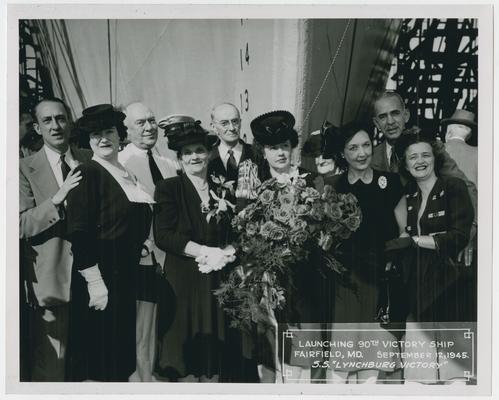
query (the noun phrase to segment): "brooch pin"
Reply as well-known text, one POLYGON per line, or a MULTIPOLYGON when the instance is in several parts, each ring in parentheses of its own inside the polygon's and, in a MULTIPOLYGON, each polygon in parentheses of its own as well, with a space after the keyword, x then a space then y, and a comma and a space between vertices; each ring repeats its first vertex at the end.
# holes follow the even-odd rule
POLYGON ((378 180, 378 184, 381 189, 385 189, 387 186, 387 180, 385 176, 380 176, 378 180))
POLYGON ((200 205, 202 214, 205 214, 209 212, 210 210, 209 202, 201 202, 201 204, 200 205))

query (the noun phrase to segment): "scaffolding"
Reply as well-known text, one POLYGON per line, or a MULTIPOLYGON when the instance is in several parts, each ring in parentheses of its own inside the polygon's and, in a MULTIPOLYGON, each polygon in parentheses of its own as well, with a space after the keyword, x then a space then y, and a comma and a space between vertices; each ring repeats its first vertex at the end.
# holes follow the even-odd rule
POLYGON ((403 23, 398 42, 397 56, 394 61, 392 81, 391 83, 404 98, 412 116, 411 122, 426 130, 439 131, 439 123, 441 119, 451 116, 456 109, 466 109, 477 114, 478 98, 478 50, 477 41, 478 31, 476 19, 405 19, 403 23))
POLYGON ((19 82, 20 104, 22 108, 31 109, 41 98, 53 96, 51 80, 49 71, 42 63, 42 59, 41 48, 36 39, 39 32, 37 27, 31 21, 25 20, 19 20, 19 82))

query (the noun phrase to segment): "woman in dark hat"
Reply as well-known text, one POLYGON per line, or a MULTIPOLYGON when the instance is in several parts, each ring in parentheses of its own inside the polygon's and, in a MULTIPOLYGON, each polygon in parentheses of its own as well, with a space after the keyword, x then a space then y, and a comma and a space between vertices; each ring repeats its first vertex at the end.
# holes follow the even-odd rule
POLYGON ((327 121, 324 121, 323 125, 320 130, 316 130, 310 134, 302 149, 302 156, 309 157, 314 159, 318 174, 324 178, 336 175, 341 172, 335 163, 332 156, 334 151, 331 140, 337 128, 327 121))
MULTIPOLYGON (((306 174, 305 179, 307 187, 315 187, 317 183, 317 175, 292 164, 292 152, 298 144, 298 132, 294 129, 295 119, 291 112, 279 110, 266 113, 255 118, 250 125, 254 137, 253 146, 253 159, 244 161, 240 164, 238 182, 236 193, 238 209, 242 209, 249 203, 256 198, 258 187, 268 179, 275 178, 285 181, 306 174)), ((269 315, 269 321, 276 321, 281 324, 292 324, 294 328, 304 328, 305 324, 327 322, 331 317, 329 282, 330 271, 322 267, 322 261, 310 259, 307 263, 314 268, 301 268, 297 265, 293 267, 293 274, 286 288, 286 304, 285 309, 276 311, 274 315, 269 315)), ((267 331, 258 337, 259 359, 261 366, 261 380, 267 382, 275 382, 275 361, 273 352, 277 352, 275 345, 275 338, 271 332, 267 331)), ((287 368, 294 368, 302 379, 310 379, 311 369, 308 360, 299 359, 287 351, 283 358, 287 368)), ((310 334, 310 339, 321 340, 320 333, 314 332, 310 334)))
MULTIPOLYGON (((342 174, 326 179, 324 183, 332 185, 338 193, 353 193, 357 199, 362 212, 362 222, 357 231, 340 246, 341 252, 340 262, 349 270, 348 282, 335 281, 335 301, 334 322, 339 324, 350 323, 349 327, 359 328, 348 333, 347 339, 352 340, 355 344, 364 340, 394 340, 394 336, 388 331, 362 331, 361 328, 379 328, 379 324, 374 322, 379 310, 380 297, 384 294, 384 288, 381 284, 384 277, 385 264, 384 253, 384 242, 398 236, 399 232, 393 211, 403 196, 399 177, 394 174, 375 170, 370 166, 373 146, 371 136, 363 126, 355 123, 350 123, 340 128, 333 137, 334 159, 342 174)), ((361 383, 375 383, 378 376, 379 370, 350 367, 332 370, 333 381, 344 384, 347 380, 361 383)), ((376 354, 367 349, 353 348, 362 351, 364 357, 361 361, 377 361, 376 354)), ((333 332, 331 338, 340 340, 343 336, 341 332, 333 332)), ((393 371, 393 368, 387 367, 380 370, 393 371)), ((383 361, 397 361, 394 359, 387 359, 383 361)))
POLYGON ((72 244, 73 262, 72 293, 68 369, 69 379, 73 381, 127 381, 129 376, 134 372, 136 364, 135 347, 135 312, 136 306, 135 273, 139 260, 142 246, 149 233, 152 214, 151 207, 153 200, 139 185, 135 177, 118 162, 119 142, 126 137, 126 129, 123 123, 125 115, 106 103, 85 109, 82 116, 77 122, 81 143, 91 148, 94 154, 91 161, 78 167, 81 172, 82 179, 77 187, 70 192, 67 199, 67 220, 69 236, 72 244))
POLYGON ((159 248, 166 251, 165 270, 167 278, 175 293, 174 302, 158 310, 159 322, 162 331, 158 333, 159 351, 155 371, 157 377, 171 381, 194 382, 214 382, 235 379, 241 380, 250 379, 251 371, 246 371, 241 363, 230 371, 231 362, 239 355, 238 350, 227 344, 227 331, 224 316, 213 293, 220 283, 220 269, 234 260, 234 248, 229 245, 229 226, 217 223, 216 218, 206 219, 213 202, 209 190, 216 192, 215 183, 206 175, 210 152, 217 137, 207 134, 198 121, 188 116, 176 115, 163 122, 169 147, 176 152, 183 169, 183 174, 160 182, 155 191, 156 202, 154 220, 155 241, 159 248))
POLYGON ((471 348, 470 341, 463 337, 463 332, 452 330, 457 322, 472 321, 468 313, 469 304, 473 304, 470 291, 466 289, 466 281, 471 275, 461 274, 457 264, 458 255, 468 243, 470 229, 473 222, 474 212, 465 183, 458 178, 441 176, 441 170, 444 163, 444 156, 433 135, 422 132, 402 135, 396 146, 396 150, 401 164, 399 170, 408 180, 405 190, 407 216, 406 237, 410 240, 399 239, 388 243, 389 248, 402 248, 401 244, 405 243, 406 248, 402 250, 402 264, 406 286, 406 300, 408 308, 407 328, 405 340, 409 341, 418 340, 426 344, 417 351, 429 355, 427 359, 443 364, 438 369, 411 368, 404 370, 404 377, 407 382, 435 383, 466 382, 469 378, 464 375, 463 371, 472 371, 472 361, 464 359, 440 358, 439 348, 431 347, 431 341, 453 342, 453 352, 457 354, 471 348), (428 331, 422 328, 433 328, 428 331))
MULTIPOLYGON (((250 125, 254 137, 252 149, 254 156, 252 160, 246 160, 240 164, 236 194, 238 209, 242 209, 252 200, 256 199, 256 192, 261 183, 273 177, 292 177, 307 171, 292 164, 292 153, 298 144, 298 134, 294 128, 295 120, 294 116, 287 111, 278 110, 266 113, 259 116, 252 121, 250 125)), ((308 185, 313 187, 313 181, 316 175, 310 174, 306 177, 308 185)))

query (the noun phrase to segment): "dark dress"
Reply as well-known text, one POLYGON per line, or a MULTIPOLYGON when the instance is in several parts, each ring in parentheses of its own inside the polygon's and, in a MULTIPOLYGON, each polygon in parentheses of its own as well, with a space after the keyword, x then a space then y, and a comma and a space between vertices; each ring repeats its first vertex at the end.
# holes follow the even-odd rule
POLYGON ((134 372, 136 365, 135 343, 136 299, 136 266, 139 262, 141 246, 149 234, 152 213, 149 204, 130 202, 122 188, 110 173, 96 161, 91 161, 78 167, 82 174, 82 179, 77 187, 71 191, 67 199, 67 214, 68 232, 71 239, 74 264, 71 289, 72 293, 68 361, 68 369, 69 379, 73 381, 91 380, 104 381, 127 381, 129 376, 134 372), (89 308, 89 298, 86 281, 78 271, 91 267, 97 263, 108 292, 108 303, 106 309, 102 311, 89 308))
POLYGON ((256 366, 250 363, 247 371, 241 356, 241 349, 232 347, 228 340, 235 333, 229 331, 227 323, 214 295, 213 291, 219 287, 221 272, 201 273, 194 259, 184 255, 185 246, 190 241, 206 246, 223 247, 229 238, 228 228, 217 224, 214 217, 209 224, 201 208, 201 200, 194 186, 185 174, 162 181, 156 186, 155 197, 154 233, 157 246, 166 252, 165 273, 170 287, 164 289, 172 291, 171 304, 160 304, 158 311, 159 325, 158 340, 159 346, 155 372, 157 376, 167 378, 173 381, 188 375, 212 377, 218 374, 221 381, 246 380, 254 381, 256 377, 256 366))
MULTIPOLYGON (((341 244, 338 259, 349 271, 348 279, 345 283, 336 278, 334 285, 335 300, 334 311, 334 324, 340 324, 349 323, 353 331, 347 333, 344 339, 353 340, 355 344, 360 340, 380 339, 393 340, 394 338, 390 332, 382 330, 362 332, 359 328, 380 328, 375 319, 379 308, 384 288, 383 284, 385 264, 384 251, 384 242, 398 236, 398 229, 394 214, 394 209, 402 197, 403 192, 398 175, 392 173, 373 170, 373 178, 370 184, 365 184, 360 179, 351 185, 348 180, 348 172, 326 179, 326 184, 330 184, 338 193, 351 193, 355 195, 362 212, 362 222, 357 231, 348 239, 341 244), (373 324, 368 327, 367 323, 373 324)), ((376 361, 376 356, 363 349, 364 358, 369 361, 376 361)), ((332 332, 333 339, 343 339, 342 333, 332 332)), ((337 329, 344 326, 336 325, 337 329)))

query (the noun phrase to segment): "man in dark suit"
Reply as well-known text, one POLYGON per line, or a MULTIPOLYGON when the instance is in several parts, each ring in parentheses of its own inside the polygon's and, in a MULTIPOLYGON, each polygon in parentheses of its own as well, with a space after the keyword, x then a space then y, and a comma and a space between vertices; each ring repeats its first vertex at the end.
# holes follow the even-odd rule
POLYGON ((41 100, 34 108, 35 119, 34 126, 37 133, 42 136, 44 145, 38 152, 20 160, 19 178, 20 182, 20 237, 26 243, 21 252, 22 277, 26 300, 29 306, 26 310, 29 336, 29 351, 26 350, 27 343, 20 342, 24 354, 28 353, 31 373, 28 380, 37 381, 63 381, 68 322, 68 303, 70 299, 70 291, 72 260, 71 246, 66 236, 64 201, 69 192, 78 185, 81 178, 80 173, 73 173, 74 168, 80 163, 91 159, 91 151, 71 149, 68 144, 71 123, 69 109, 62 100, 55 98, 41 100))
POLYGON ((240 139, 240 132, 241 122, 239 110, 233 104, 227 103, 223 103, 213 107, 211 114, 211 126, 218 138, 218 144, 213 148, 212 155, 208 168, 208 175, 224 176, 231 181, 235 181, 237 186, 238 169, 241 162, 252 157, 252 151, 251 146, 240 139))
POLYGON ((371 166, 375 169, 388 172, 398 172, 398 162, 394 148, 395 143, 405 129, 406 124, 409 120, 410 116, 409 110, 406 109, 403 99, 397 92, 386 92, 382 93, 377 99, 374 104, 374 114, 373 121, 375 125, 381 132, 385 139, 382 143, 374 148, 372 157, 371 166))

